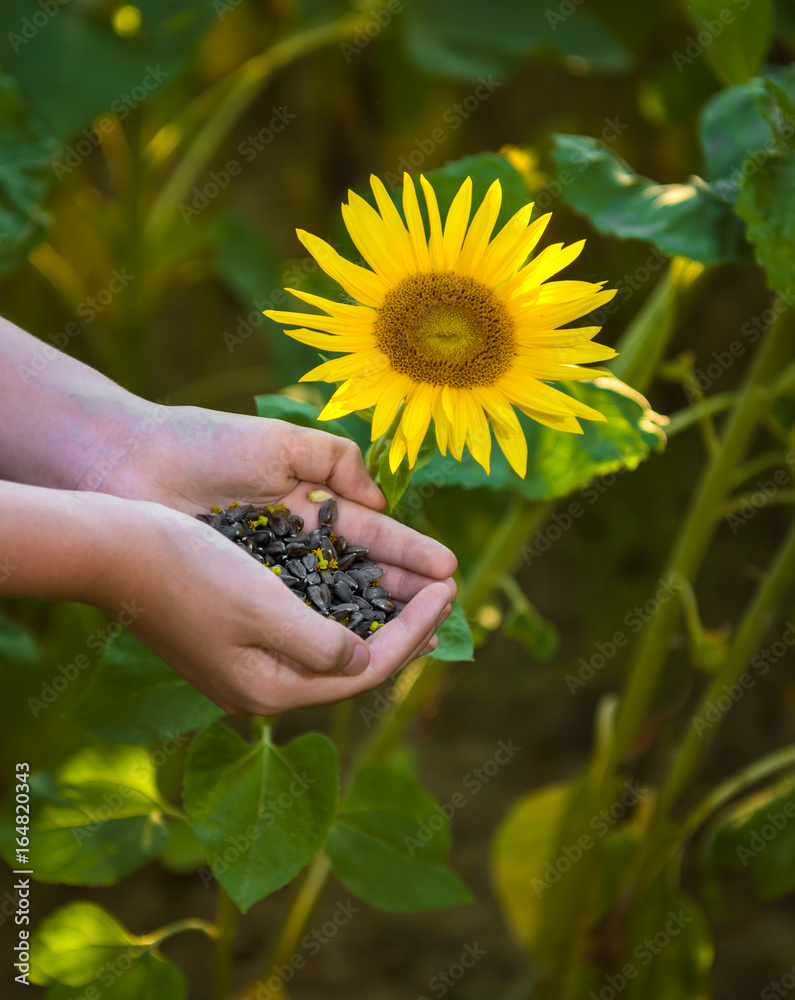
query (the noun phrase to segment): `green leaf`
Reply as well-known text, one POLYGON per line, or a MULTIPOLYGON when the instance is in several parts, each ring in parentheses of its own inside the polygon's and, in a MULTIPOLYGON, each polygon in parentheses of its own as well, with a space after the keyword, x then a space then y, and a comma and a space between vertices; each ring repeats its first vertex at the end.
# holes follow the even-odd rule
POLYGON ((184 778, 184 806, 193 830, 205 848, 212 871, 243 913, 259 900, 291 881, 323 846, 334 816, 338 790, 337 759, 333 744, 324 736, 309 733, 280 748, 263 741, 252 746, 218 722, 194 738, 184 778))
POLYGON ((741 226, 726 202, 702 178, 694 177, 684 183, 662 185, 639 175, 621 158, 603 146, 602 141, 583 136, 555 134, 552 154, 559 167, 558 178, 567 201, 575 208, 587 216, 598 231, 624 238, 638 239, 651 243, 668 255, 683 255, 706 264, 731 263, 747 263, 750 257, 741 226))
POLYGON ((68 714, 69 718, 95 734, 113 741, 142 745, 164 741, 174 736, 207 726, 224 714, 222 710, 180 677, 141 642, 128 633, 124 633, 108 645, 79 701, 68 714))
POLYGON ((409 776, 387 765, 368 765, 357 772, 329 837, 326 849, 334 873, 347 889, 374 907, 390 912, 409 912, 450 907, 470 901, 470 894, 458 878, 445 864, 450 845, 449 824, 436 801, 409 776))
POLYGON ((698 33, 695 40, 700 49, 696 59, 703 53, 718 76, 723 82, 730 85, 744 83, 757 73, 767 55, 773 40, 774 22, 774 0, 753 0, 743 6, 738 0, 728 5, 725 0, 686 0, 683 5, 698 33))
POLYGON ((369 445, 369 437, 368 424, 351 414, 341 419, 318 421, 318 416, 321 410, 317 405, 280 394, 256 395, 255 400, 258 415, 262 417, 285 420, 296 425, 324 431, 356 441, 364 452, 369 445))
POLYGON ((517 492, 531 500, 546 500, 564 496, 601 476, 622 469, 633 469, 654 450, 660 450, 665 438, 650 419, 647 409, 637 396, 615 379, 600 378, 594 381, 556 386, 603 413, 608 418, 606 423, 583 421, 581 435, 555 431, 517 413, 528 442, 528 469, 525 479, 518 477, 497 445, 493 442, 490 475, 468 454, 459 463, 450 455, 438 455, 415 475, 410 488, 410 500, 423 497, 414 489, 427 482, 436 489, 458 485, 466 489, 487 488, 517 492))
POLYGON ((74 989, 95 983, 93 994, 106 1000, 137 1000, 143 996, 155 997, 159 1000, 183 1000, 187 995, 187 983, 181 972, 120 925, 111 914, 95 904, 81 901, 64 906, 50 915, 39 925, 31 940, 31 981, 41 985, 53 984, 46 994, 48 1000, 74 1000, 74 989))
MULTIPOLYGON (((168 837, 162 814, 164 806, 157 789, 152 759, 144 748, 102 743, 92 743, 79 749, 51 771, 34 773, 30 782, 31 810, 31 851, 38 881, 91 886, 112 884, 136 870, 159 853, 168 837)), ((9 865, 14 854, 13 804, 10 800, 4 805, 0 827, 0 846, 9 865)))
POLYGON ((631 56, 586 9, 579 8, 575 18, 561 15, 544 0, 528 0, 519 6, 511 0, 493 0, 488 6, 475 0, 461 0, 456 5, 454 18, 444 0, 424 0, 407 8, 402 24, 405 28, 404 41, 409 54, 419 67, 429 73, 465 80, 496 76, 498 81, 511 73, 536 52, 548 52, 560 57, 574 55, 586 60, 596 68, 614 70, 627 68, 631 63, 631 56))
POLYGON ((0 659, 4 659, 12 663, 29 665, 35 663, 38 657, 36 646, 32 635, 27 629, 0 615, 0 659))
POLYGON ((43 239, 50 221, 44 206, 54 176, 50 164, 60 148, 58 143, 21 99, 16 81, 10 75, 0 74, 0 272, 5 272, 15 266, 29 251, 43 239))
POLYGON ((795 153, 789 149, 786 153, 770 155, 765 161, 746 173, 741 184, 736 213, 747 223, 747 236, 754 246, 756 260, 765 268, 768 282, 771 288, 791 297, 795 290, 795 200, 792 195, 795 188, 795 153))
POLYGON ((746 869, 760 898, 771 900, 795 891, 795 777, 790 775, 782 780, 736 802, 721 812, 710 825, 702 842, 701 861, 708 876, 713 878, 719 871, 746 869))
MULTIPOLYGON (((115 5, 94 2, 35 8, 35 18, 47 20, 41 25, 34 20, 34 10, 26 0, 5 0, 0 7, 0 34, 6 41, 2 55, 4 66, 17 77, 24 92, 47 120, 55 133, 65 141, 103 112, 112 111, 122 120, 176 77, 191 53, 192 45, 215 20, 212 0, 136 0, 142 15, 141 30, 129 37, 119 37, 110 23, 115 5)), ((94 148, 89 132, 81 140, 94 148)), ((83 158, 75 149, 71 152, 78 162, 83 158)), ((63 162, 70 171, 68 156, 63 162)))
POLYGON ((474 647, 472 633, 467 621, 462 606, 455 600, 450 615, 437 631, 439 646, 427 656, 435 659, 454 662, 469 661, 474 660, 474 647))
POLYGON ((204 864, 206 859, 206 854, 203 846, 187 823, 179 822, 169 824, 169 838, 157 859, 170 871, 178 874, 182 874, 194 871, 204 864))
MULTIPOLYGON (((545 917, 546 906, 545 893, 551 888, 548 870, 560 852, 559 832, 571 800, 572 788, 569 784, 558 784, 535 790, 518 801, 497 829, 492 848, 492 875, 498 897, 508 924, 517 938, 528 951, 536 952, 545 917)), ((543 956, 536 956, 543 968, 543 956)), ((561 876, 553 870, 557 882, 561 876)))

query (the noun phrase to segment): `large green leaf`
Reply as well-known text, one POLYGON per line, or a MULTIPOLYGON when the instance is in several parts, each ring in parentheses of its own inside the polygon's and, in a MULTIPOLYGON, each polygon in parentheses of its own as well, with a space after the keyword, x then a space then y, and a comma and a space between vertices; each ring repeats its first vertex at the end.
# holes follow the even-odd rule
POLYGON ((683 6, 688 14, 697 33, 692 42, 698 51, 692 54, 686 49, 686 58, 690 61, 703 55, 725 84, 742 84, 757 73, 769 50, 773 39, 774 21, 774 0, 734 0, 733 4, 722 0, 683 0, 683 6))
POLYGON ((138 1000, 144 996, 165 1000, 182 1000, 187 994, 187 983, 181 972, 155 952, 152 946, 130 934, 112 915, 97 905, 89 902, 77 902, 66 905, 48 916, 38 927, 31 940, 31 981, 41 985, 53 984, 46 994, 48 1000, 71 1000, 76 988, 94 984, 92 995, 103 1000, 138 1000))
POLYGON ((334 873, 347 889, 374 907, 391 912, 408 912, 449 907, 471 901, 467 889, 445 863, 450 846, 449 824, 438 803, 409 776, 387 765, 369 765, 357 772, 329 837, 326 850, 334 873))
MULTIPOLYGON (((0 60, 17 77, 25 93, 48 121, 54 133, 66 140, 102 113, 112 111, 122 120, 163 86, 175 79, 191 52, 192 45, 215 19, 213 0, 138 0, 136 6, 141 14, 141 26, 123 37, 114 30, 112 19, 117 6, 95 2, 62 4, 57 1, 33 6, 26 0, 5 0, 0 7, 0 60)), ((78 141, 86 143, 89 154, 99 140, 89 132, 78 141)), ((76 143, 73 155, 82 159, 76 143)))
POLYGON ((534 53, 543 52, 559 56, 577 56, 588 61, 594 68, 617 70, 628 68, 632 60, 626 49, 584 8, 578 9, 574 18, 561 14, 545 0, 529 0, 519 5, 512 0, 493 0, 488 4, 467 0, 457 3, 453 16, 446 0, 423 0, 408 7, 404 16, 405 42, 408 52, 420 68, 432 74, 470 80, 495 75, 498 83, 534 53))
POLYGON ((175 673, 140 641, 128 633, 123 633, 107 647, 79 701, 68 714, 71 719, 97 735, 114 741, 143 745, 166 740, 174 736, 206 726, 224 714, 222 710, 175 673))
POLYGON ((709 878, 726 869, 747 870, 758 893, 763 899, 775 899, 795 890, 795 778, 789 776, 781 781, 738 801, 719 814, 709 827, 702 843, 702 862, 709 878))
MULTIPOLYGON (((152 758, 144 748, 102 743, 92 743, 79 749, 51 771, 35 773, 30 780, 31 812, 30 852, 34 860, 37 881, 94 886, 112 884, 134 871, 159 853, 168 837, 163 817, 164 804, 157 789, 152 758)), ((11 803, 4 806, 0 835, 3 856, 10 862, 15 847, 11 803)))
POLYGON ((600 476, 622 469, 633 469, 654 450, 662 448, 664 439, 658 427, 652 423, 643 401, 616 380, 601 378, 594 381, 558 386, 607 416, 607 423, 582 421, 583 433, 579 435, 552 430, 522 415, 518 415, 528 442, 528 466, 526 478, 521 479, 513 470, 497 445, 493 443, 490 476, 466 453, 460 463, 448 454, 445 458, 439 454, 426 466, 418 470, 412 481, 412 489, 426 483, 436 488, 459 485, 467 489, 483 487, 499 490, 506 489, 521 493, 530 500, 545 500, 564 496, 600 476))
POLYGON ((192 829, 205 847, 212 871, 242 911, 289 882, 323 846, 332 822, 338 794, 337 756, 332 743, 324 736, 309 733, 280 748, 264 739, 252 745, 218 722, 194 738, 184 778, 184 804, 192 829))
POLYGON ((54 176, 50 164, 59 149, 59 144, 20 97, 16 81, 10 75, 0 74, 0 273, 14 267, 43 237, 50 222, 44 204, 54 176))
POLYGON ((666 254, 682 255, 706 264, 743 263, 750 261, 750 253, 743 236, 743 228, 726 202, 702 178, 694 177, 684 183, 661 185, 634 172, 628 164, 598 140, 584 136, 556 134, 553 156, 559 166, 558 179, 567 201, 590 219, 598 231, 624 238, 640 239, 653 244, 666 254))
POLYGON ((463 609, 458 602, 454 602, 451 613, 437 632, 439 644, 435 650, 428 654, 431 658, 452 662, 469 661, 474 660, 474 647, 472 633, 465 616, 463 609))
POLYGON ((38 654, 33 637, 28 630, 0 615, 0 660, 4 659, 9 662, 28 665, 36 662, 38 654))

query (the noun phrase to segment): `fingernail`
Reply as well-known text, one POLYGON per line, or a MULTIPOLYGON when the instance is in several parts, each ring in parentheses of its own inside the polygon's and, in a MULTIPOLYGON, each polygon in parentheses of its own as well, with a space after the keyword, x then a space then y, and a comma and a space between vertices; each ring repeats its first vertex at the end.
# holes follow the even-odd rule
POLYGON ((370 660, 370 653, 363 642, 356 644, 354 655, 350 662, 343 669, 342 673, 348 676, 356 676, 362 673, 368 667, 370 660))

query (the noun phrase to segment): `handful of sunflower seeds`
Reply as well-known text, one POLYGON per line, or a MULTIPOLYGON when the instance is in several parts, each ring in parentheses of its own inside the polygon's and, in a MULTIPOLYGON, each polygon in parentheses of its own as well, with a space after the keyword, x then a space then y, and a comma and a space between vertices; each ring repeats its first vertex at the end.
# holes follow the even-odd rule
POLYGON ((389 592, 378 584, 385 570, 367 558, 368 548, 349 545, 344 537, 338 535, 332 530, 337 518, 337 503, 332 497, 324 503, 318 513, 318 526, 311 533, 306 531, 303 518, 290 512, 284 504, 260 506, 235 502, 227 510, 213 505, 210 513, 197 515, 198 519, 208 524, 241 547, 272 572, 305 603, 326 617, 330 617, 366 639, 399 613, 396 605, 389 592))

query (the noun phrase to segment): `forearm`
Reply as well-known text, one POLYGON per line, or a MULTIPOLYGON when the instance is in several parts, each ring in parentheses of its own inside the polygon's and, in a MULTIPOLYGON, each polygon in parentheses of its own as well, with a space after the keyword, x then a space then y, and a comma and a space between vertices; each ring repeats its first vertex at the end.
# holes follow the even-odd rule
POLYGON ((123 460, 124 442, 135 436, 136 429, 147 420, 157 419, 162 407, 142 400, 115 384, 100 373, 26 333, 0 317, 0 477, 20 483, 64 489, 101 489, 104 479, 123 460))
POLYGON ((72 601, 112 606, 119 569, 117 552, 119 529, 128 519, 129 502, 98 494, 57 490, 0 481, 0 596, 72 601))

